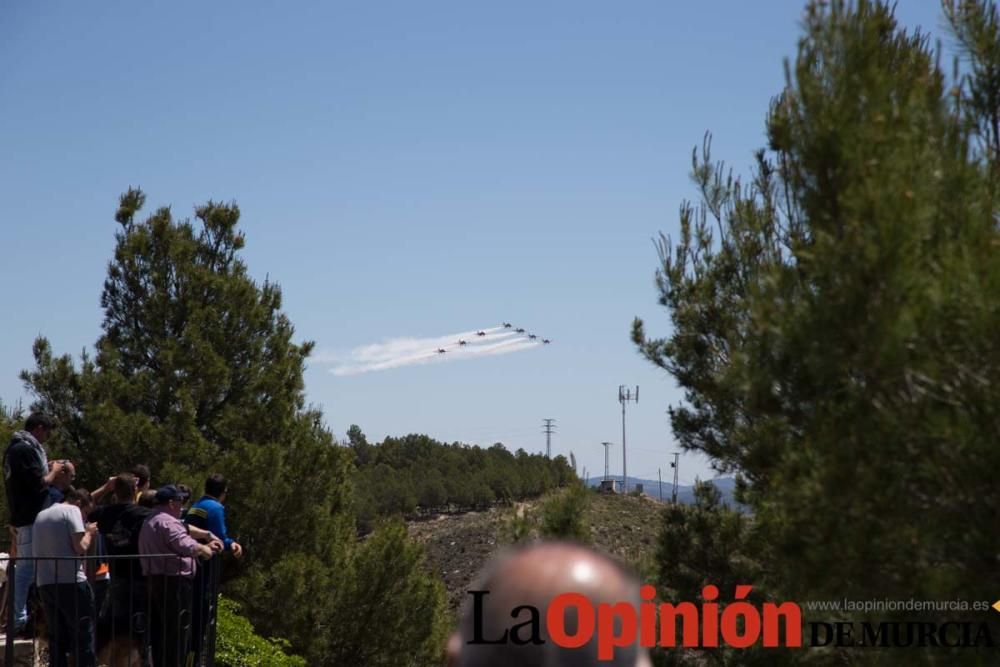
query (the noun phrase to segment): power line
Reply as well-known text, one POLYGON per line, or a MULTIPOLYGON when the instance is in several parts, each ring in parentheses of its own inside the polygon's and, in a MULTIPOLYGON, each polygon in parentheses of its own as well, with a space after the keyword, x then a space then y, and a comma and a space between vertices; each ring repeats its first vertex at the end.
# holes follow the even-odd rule
POLYGON ((546 435, 546 457, 551 459, 551 436, 555 429, 554 422, 557 421, 553 418, 547 418, 543 419, 545 423, 543 427, 543 431, 546 435))
POLYGON ((658 454, 662 454, 662 448, 645 448, 637 447, 633 446, 632 448, 633 452, 639 451, 640 452, 644 452, 658 454))

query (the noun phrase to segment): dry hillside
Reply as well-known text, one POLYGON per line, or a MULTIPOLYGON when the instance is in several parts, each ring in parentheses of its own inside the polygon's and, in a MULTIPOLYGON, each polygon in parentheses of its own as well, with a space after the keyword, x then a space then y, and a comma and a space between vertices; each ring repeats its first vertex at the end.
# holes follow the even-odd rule
MULTIPOLYGON (((525 513, 530 517, 537 515, 542 501, 534 501, 511 508, 495 508, 489 511, 454 515, 444 514, 409 524, 410 534, 426 548, 429 568, 442 577, 448 592, 450 608, 457 611, 477 573, 493 554, 511 541, 509 526, 516 512, 525 513)), ((602 496, 594 494, 587 512, 587 518, 594 545, 634 565, 648 561, 654 552, 659 522, 659 510, 664 506, 649 497, 602 496)))

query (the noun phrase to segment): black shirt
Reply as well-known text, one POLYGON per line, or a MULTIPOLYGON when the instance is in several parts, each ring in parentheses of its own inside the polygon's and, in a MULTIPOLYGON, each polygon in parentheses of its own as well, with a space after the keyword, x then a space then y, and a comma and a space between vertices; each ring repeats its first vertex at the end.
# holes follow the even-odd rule
POLYGON ((33 524, 38 513, 51 505, 51 498, 44 478, 47 473, 44 454, 40 444, 28 433, 21 431, 15 433, 4 455, 3 466, 7 499, 10 515, 10 523, 16 527, 29 526, 33 524))
MULTIPOLYGON (((99 532, 104 536, 107 553, 114 556, 139 554, 139 535, 143 524, 156 510, 130 503, 98 507, 90 513, 88 520, 97 523, 99 532)), ((141 578, 141 568, 138 559, 108 558, 111 577, 141 578)))

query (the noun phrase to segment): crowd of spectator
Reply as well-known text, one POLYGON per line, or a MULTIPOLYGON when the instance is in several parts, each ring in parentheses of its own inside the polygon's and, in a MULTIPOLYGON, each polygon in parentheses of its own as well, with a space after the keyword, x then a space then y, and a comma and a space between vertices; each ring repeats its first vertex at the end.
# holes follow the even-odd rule
POLYGON ((32 413, 21 430, 14 433, 2 459, 12 541, 10 566, 15 570, 6 585, 13 586, 13 608, 7 610, 7 632, 29 637, 44 625, 50 666, 96 667, 99 650, 118 650, 138 657, 136 664, 166 667, 201 664, 211 612, 210 597, 213 569, 219 566, 218 554, 225 551, 242 558, 243 548, 227 534, 224 504, 229 485, 223 476, 214 473, 206 479, 204 495, 190 506, 191 488, 171 483, 152 489, 150 467, 139 463, 129 471, 114 475, 91 493, 74 486, 76 466, 69 460, 49 461, 45 446, 57 425, 47 414, 32 413), (41 618, 31 618, 28 601, 34 595, 41 604, 41 618))

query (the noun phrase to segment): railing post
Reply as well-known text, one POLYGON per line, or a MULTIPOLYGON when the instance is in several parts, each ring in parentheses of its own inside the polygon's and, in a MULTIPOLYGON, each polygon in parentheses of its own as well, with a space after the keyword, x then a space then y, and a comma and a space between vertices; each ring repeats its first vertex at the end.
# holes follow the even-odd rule
POLYGON ((217 554, 208 561, 210 565, 208 598, 209 604, 205 657, 205 667, 214 667, 215 663, 218 599, 221 577, 222 554, 217 554))
MULTIPOLYGON (((5 659, 4 663, 5 667, 13 667, 14 663, 14 644, 16 637, 15 627, 16 623, 15 614, 15 589, 16 567, 16 557, 12 554, 8 559, 6 586, 7 596, 6 605, 7 609, 6 620, 5 647, 5 659)), ((13 550, 12 551, 16 550, 16 544, 13 550)))

